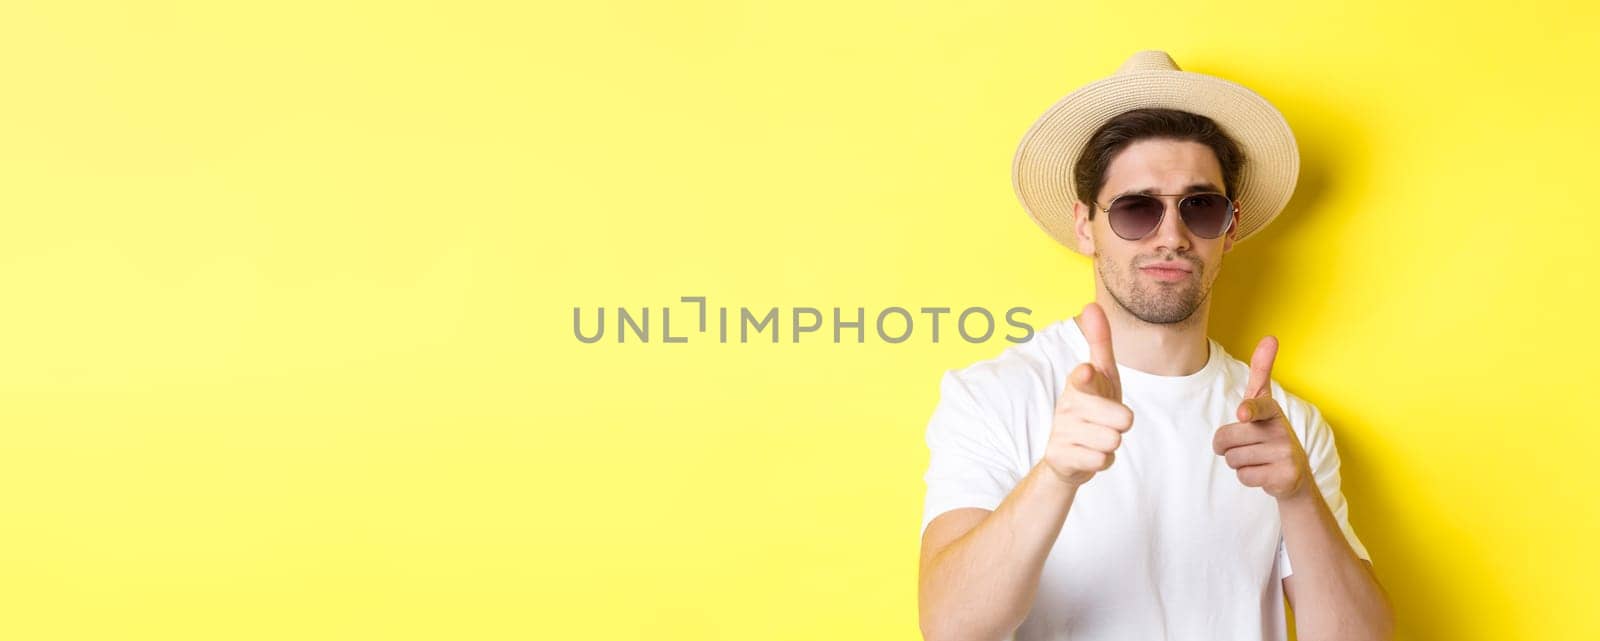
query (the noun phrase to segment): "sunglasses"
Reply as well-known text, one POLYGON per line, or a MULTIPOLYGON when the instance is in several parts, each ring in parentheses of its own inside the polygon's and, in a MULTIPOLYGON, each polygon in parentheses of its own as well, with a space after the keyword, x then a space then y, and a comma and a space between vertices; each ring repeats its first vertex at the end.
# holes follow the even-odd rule
POLYGON ((1138 240, 1147 236, 1158 228, 1167 210, 1165 201, 1158 197, 1180 197, 1177 207, 1182 222, 1194 235, 1207 239, 1215 239, 1229 230, 1239 210, 1236 203, 1220 193, 1204 192, 1187 194, 1126 194, 1113 199, 1110 204, 1102 209, 1113 232, 1125 240, 1138 240))

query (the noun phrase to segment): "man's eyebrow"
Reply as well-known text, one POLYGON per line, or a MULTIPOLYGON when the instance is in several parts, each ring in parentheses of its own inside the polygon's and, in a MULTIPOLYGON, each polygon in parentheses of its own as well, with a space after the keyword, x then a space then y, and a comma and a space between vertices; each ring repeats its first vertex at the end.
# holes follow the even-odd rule
MULTIPOLYGON (((1183 189, 1182 194, 1202 193, 1221 193, 1222 189, 1208 182, 1202 182, 1198 183, 1192 183, 1183 189)), ((1114 200, 1118 197, 1135 194, 1144 195, 1158 195, 1160 191, 1152 187, 1147 187, 1139 190, 1128 190, 1114 195, 1107 201, 1114 200)))

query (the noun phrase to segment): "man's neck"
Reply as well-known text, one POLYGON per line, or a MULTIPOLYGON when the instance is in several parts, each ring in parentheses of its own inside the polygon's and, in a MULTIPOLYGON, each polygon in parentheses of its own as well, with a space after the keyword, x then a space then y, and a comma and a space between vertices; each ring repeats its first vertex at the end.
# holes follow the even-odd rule
POLYGON ((1209 357, 1209 345, 1206 332, 1210 297, 1184 322, 1169 324, 1154 324, 1145 322, 1134 316, 1108 295, 1101 295, 1097 301, 1106 314, 1111 332, 1115 359, 1119 365, 1159 376, 1186 376, 1199 371, 1207 364, 1209 357))

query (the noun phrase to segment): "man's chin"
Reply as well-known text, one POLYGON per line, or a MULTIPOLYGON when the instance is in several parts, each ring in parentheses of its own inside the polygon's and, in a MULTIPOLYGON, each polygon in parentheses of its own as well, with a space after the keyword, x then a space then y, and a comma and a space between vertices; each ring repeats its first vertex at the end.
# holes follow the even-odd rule
POLYGON ((1137 318, 1146 322, 1157 324, 1168 324, 1177 323, 1187 320, 1200 307, 1188 291, 1166 290, 1165 291, 1151 292, 1149 296, 1136 296, 1129 300, 1131 304, 1123 306, 1137 318))
POLYGON ((1147 308, 1133 312, 1136 317, 1145 322, 1153 324, 1177 324, 1189 320, 1197 308, 1186 308, 1176 309, 1172 308, 1154 309, 1147 308))
POLYGON ((1181 286, 1192 286, 1197 282, 1198 276, 1192 272, 1187 273, 1184 277, 1177 279, 1164 279, 1147 273, 1140 269, 1137 273, 1142 281, 1166 288, 1181 286))

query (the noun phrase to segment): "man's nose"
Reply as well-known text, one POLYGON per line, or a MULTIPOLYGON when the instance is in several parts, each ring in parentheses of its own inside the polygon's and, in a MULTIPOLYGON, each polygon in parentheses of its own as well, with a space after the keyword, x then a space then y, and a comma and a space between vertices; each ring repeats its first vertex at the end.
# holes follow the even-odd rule
POLYGON ((1192 242, 1189 231, 1182 221, 1176 201, 1163 203, 1166 208, 1157 230, 1153 233, 1151 239, 1158 247, 1181 251, 1190 249, 1192 242))

